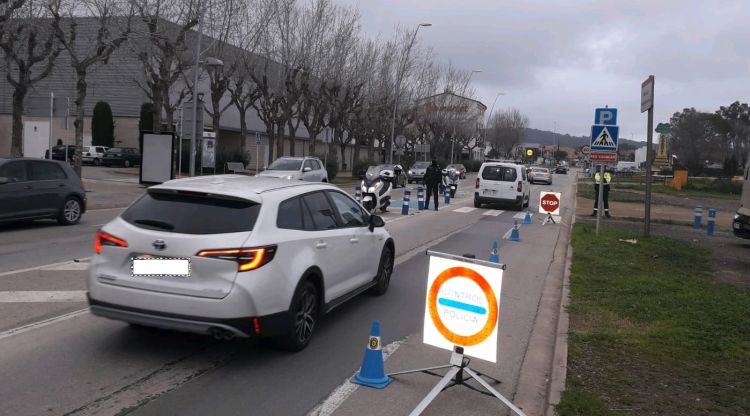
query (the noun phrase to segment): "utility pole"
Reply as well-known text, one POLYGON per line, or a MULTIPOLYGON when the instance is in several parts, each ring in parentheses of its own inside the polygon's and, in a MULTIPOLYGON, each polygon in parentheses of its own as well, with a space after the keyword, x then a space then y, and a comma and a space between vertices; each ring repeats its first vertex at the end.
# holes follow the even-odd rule
POLYGON ((654 88, 655 80, 653 75, 650 75, 648 79, 642 83, 641 90, 641 114, 648 109, 647 133, 646 177, 645 202, 644 225, 644 237, 650 237, 651 208, 652 174, 653 155, 652 157, 653 133, 653 118, 654 94, 654 88))
POLYGON ((189 176, 191 177, 195 176, 196 137, 198 128, 197 115, 197 110, 198 104, 197 93, 200 65, 201 43, 202 39, 203 17, 203 8, 199 1, 198 22, 198 29, 196 46, 195 51, 194 74, 194 80, 192 93, 193 105, 193 117, 192 121, 193 127, 190 142, 189 176))

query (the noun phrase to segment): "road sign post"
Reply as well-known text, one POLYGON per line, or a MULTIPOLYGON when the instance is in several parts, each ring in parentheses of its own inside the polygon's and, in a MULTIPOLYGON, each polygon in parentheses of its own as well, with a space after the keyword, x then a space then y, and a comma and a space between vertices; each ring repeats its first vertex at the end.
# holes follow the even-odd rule
POLYGON ((260 132, 256 132, 255 134, 256 144, 256 170, 255 174, 258 175, 259 171, 259 148, 262 141, 260 132))
POLYGON ((447 373, 409 415, 419 416, 448 385, 465 385, 464 372, 479 383, 492 395, 501 401, 518 415, 525 416, 524 412, 498 392, 481 377, 493 378, 476 372, 468 367, 468 363, 463 354, 495 363, 497 358, 497 344, 500 295, 504 265, 497 263, 476 259, 468 255, 461 257, 449 254, 427 251, 430 258, 425 310, 423 341, 426 344, 453 351, 448 365, 396 372, 387 376, 394 376, 424 372, 429 374, 438 369, 449 369, 447 373))
POLYGON ((596 235, 599 235, 601 215, 603 208, 604 162, 616 162, 619 134, 619 128, 616 124, 617 110, 613 108, 605 108, 595 109, 595 123, 592 127, 589 160, 598 162, 594 177, 595 189, 597 184, 596 177, 596 172, 599 172, 599 179, 596 207, 596 235))
POLYGON ((652 74, 641 84, 641 113, 648 111, 647 130, 647 144, 646 167, 645 211, 644 216, 644 236, 649 238, 650 234, 651 204, 652 178, 652 170, 653 158, 652 154, 653 138, 653 119, 654 89, 655 79, 652 74))

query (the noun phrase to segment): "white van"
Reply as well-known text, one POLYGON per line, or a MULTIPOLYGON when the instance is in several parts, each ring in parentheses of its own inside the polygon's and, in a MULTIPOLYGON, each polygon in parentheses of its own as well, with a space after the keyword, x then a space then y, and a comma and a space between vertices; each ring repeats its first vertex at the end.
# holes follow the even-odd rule
POLYGON ((512 204, 514 208, 519 211, 528 206, 530 199, 530 192, 531 188, 528 181, 526 169, 521 165, 511 163, 499 162, 484 162, 480 169, 476 181, 476 187, 474 199, 474 206, 479 208, 484 204, 512 204))
POLYGON ((743 183, 741 199, 741 204, 734 217, 732 226, 735 236, 746 239, 750 239, 750 153, 745 164, 743 175, 743 183))

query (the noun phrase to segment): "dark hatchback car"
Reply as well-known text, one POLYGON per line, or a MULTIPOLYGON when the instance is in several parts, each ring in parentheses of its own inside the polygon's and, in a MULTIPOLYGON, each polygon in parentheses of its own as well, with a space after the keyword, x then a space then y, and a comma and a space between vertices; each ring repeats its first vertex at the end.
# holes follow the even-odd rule
POLYGON ((52 160, 23 158, 13 159, 0 158, 0 223, 4 222, 50 218, 55 219, 62 225, 71 225, 79 222, 86 208, 86 196, 82 181, 68 164, 52 160))
POLYGON ((141 155, 139 149, 135 148, 115 147, 107 150, 104 154, 103 159, 103 163, 105 166, 120 165, 125 167, 129 167, 141 164, 141 155))
MULTIPOLYGON (((52 159, 62 161, 72 161, 74 157, 76 148, 75 146, 57 145, 52 147, 52 159), (67 159, 66 156, 66 150, 67 152, 67 159)), ((45 150, 45 159, 49 159, 49 150, 45 150)))

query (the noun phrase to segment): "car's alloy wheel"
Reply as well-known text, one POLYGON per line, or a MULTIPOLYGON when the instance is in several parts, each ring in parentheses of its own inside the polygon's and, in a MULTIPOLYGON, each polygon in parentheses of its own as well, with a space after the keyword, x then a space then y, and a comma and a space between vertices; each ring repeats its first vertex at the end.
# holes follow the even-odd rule
POLYGON ((94 165, 96 166, 100 166, 101 164, 101 160, 97 158, 95 158, 93 162, 94 165))
POLYGON ((64 225, 70 225, 75 224, 79 222, 82 214, 82 209, 81 204, 79 200, 73 197, 69 197, 64 203, 58 219, 59 222, 64 225))
POLYGON ((381 255, 381 257, 375 284, 370 291, 371 294, 378 296, 385 294, 387 292, 389 285, 391 276, 393 271, 394 257, 392 248, 386 244, 381 255))
POLYGON ((319 301, 318 292, 314 284, 307 279, 298 287, 293 298, 289 314, 290 318, 290 327, 286 335, 279 339, 279 347, 289 351, 299 351, 305 348, 310 341, 314 332, 319 310, 319 301))

